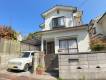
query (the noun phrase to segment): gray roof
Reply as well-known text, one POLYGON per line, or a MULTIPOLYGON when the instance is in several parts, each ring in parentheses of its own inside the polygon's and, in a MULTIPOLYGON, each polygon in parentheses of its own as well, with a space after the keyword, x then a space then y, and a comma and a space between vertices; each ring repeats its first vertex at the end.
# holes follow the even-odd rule
POLYGON ((41 43, 41 41, 36 39, 31 39, 33 40, 24 40, 20 42, 24 43, 29 44, 34 46, 42 44, 41 43))

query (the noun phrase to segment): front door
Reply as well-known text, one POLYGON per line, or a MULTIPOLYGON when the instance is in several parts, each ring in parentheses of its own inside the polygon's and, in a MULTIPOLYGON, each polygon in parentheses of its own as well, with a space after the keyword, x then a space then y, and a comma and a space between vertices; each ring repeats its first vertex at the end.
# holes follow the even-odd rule
POLYGON ((45 61, 45 67, 47 71, 52 71, 56 69, 57 67, 58 69, 58 56, 55 54, 55 50, 54 46, 55 48, 54 42, 47 42, 46 48, 45 61))
POLYGON ((55 53, 54 46, 54 42, 47 42, 47 54, 54 54, 55 53))

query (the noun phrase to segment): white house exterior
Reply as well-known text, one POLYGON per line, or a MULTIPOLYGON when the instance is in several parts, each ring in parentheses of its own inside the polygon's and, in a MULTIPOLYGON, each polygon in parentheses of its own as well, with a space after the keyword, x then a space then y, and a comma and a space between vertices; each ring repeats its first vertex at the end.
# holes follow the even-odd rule
POLYGON ((91 25, 89 27, 89 31, 91 39, 92 38, 106 38, 106 11, 104 14, 100 16, 93 20, 92 19, 90 23, 91 25))
POLYGON ((52 54, 67 53, 65 54, 69 53, 72 54, 70 53, 83 52, 88 52, 90 51, 89 40, 88 25, 83 25, 81 19, 82 21, 82 11, 79 11, 77 8, 68 6, 57 6, 53 7, 53 8, 49 10, 44 13, 43 12, 43 16, 45 20, 44 24, 42 25, 43 27, 41 33, 42 33, 41 50, 42 51, 46 53, 44 54, 52 54))
POLYGON ((97 34, 101 34, 104 36, 105 36, 106 30, 106 24, 105 22, 106 16, 104 15, 96 21, 91 21, 91 23, 89 24, 82 24, 82 11, 81 11, 74 7, 66 6, 56 6, 42 14, 45 20, 43 24, 41 25, 42 29, 42 31, 40 32, 42 36, 41 37, 41 51, 45 53, 44 59, 45 67, 46 70, 49 71, 57 70, 59 73, 59 77, 65 80, 78 80, 82 79, 93 80, 99 79, 101 80, 106 79, 104 74, 106 66, 105 63, 106 59, 105 54, 106 56, 105 52, 99 52, 101 53, 95 52, 96 53, 92 52, 91 53, 90 46, 89 32, 91 37, 92 34, 92 37, 96 35, 97 34), (91 24, 94 23, 93 25, 91 24), (95 29, 96 27, 96 31, 95 29), (98 74, 99 73, 101 74, 98 74))

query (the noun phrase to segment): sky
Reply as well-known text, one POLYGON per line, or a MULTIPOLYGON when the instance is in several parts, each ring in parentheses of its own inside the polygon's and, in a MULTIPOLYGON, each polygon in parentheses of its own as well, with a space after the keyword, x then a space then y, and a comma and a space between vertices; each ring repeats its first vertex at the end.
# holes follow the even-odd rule
POLYGON ((83 11, 83 22, 84 24, 89 23, 89 21, 97 16, 98 16, 104 13, 105 11, 106 13, 106 0, 0 0, 0 25, 11 25, 13 29, 25 36, 32 32, 39 31, 40 31, 39 25, 44 22, 44 20, 41 15, 42 13, 56 5, 61 5, 70 6, 79 7, 77 8, 83 11))

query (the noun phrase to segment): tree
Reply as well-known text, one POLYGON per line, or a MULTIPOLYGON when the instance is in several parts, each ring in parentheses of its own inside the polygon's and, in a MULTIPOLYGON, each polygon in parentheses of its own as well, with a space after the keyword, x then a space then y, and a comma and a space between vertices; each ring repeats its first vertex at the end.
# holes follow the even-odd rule
POLYGON ((15 31, 9 26, 4 25, 0 25, 0 38, 11 39, 17 40, 15 39, 17 39, 17 35, 16 31, 15 31))
POLYGON ((26 39, 29 40, 36 39, 41 40, 41 33, 37 32, 32 32, 34 33, 29 33, 29 34, 26 39))

